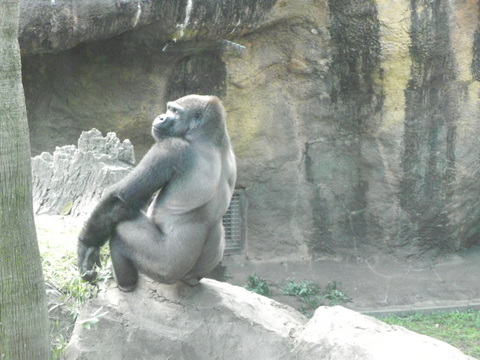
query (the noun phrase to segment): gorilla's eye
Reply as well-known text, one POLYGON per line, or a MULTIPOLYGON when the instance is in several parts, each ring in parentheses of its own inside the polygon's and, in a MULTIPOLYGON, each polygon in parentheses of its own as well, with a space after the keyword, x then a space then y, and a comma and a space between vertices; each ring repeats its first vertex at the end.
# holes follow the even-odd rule
POLYGON ((176 108, 172 106, 168 106, 167 109, 167 110, 171 112, 175 115, 178 115, 179 114, 179 110, 176 108))
POLYGON ((196 112, 194 116, 195 120, 199 120, 200 119, 202 114, 200 112, 196 112))

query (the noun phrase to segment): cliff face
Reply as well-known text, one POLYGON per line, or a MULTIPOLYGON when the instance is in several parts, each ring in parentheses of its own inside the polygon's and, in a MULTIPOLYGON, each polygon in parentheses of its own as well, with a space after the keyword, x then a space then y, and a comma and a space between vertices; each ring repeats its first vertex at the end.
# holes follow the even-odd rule
MULTIPOLYGON (((33 152, 52 151, 55 145, 74 144, 81 131, 96 127, 103 132, 114 131, 122 138, 130 138, 140 157, 151 143, 149 132, 152 119, 164 110, 166 102, 191 92, 220 95, 227 108, 229 130, 238 159, 239 171, 238 186, 244 188, 247 196, 248 256, 261 259, 336 256, 370 256, 379 252, 408 256, 453 250, 479 243, 478 208, 479 137, 480 39, 478 1, 376 0, 300 0, 212 2, 208 1, 112 2, 105 15, 95 13, 100 5, 92 0, 79 9, 65 3, 37 2, 43 7, 36 18, 24 10, 21 35, 25 87, 33 152), (62 27, 61 15, 68 13, 75 26, 62 27), (244 50, 224 39, 245 46, 244 50)), ((24 0, 23 10, 31 6, 24 0)))

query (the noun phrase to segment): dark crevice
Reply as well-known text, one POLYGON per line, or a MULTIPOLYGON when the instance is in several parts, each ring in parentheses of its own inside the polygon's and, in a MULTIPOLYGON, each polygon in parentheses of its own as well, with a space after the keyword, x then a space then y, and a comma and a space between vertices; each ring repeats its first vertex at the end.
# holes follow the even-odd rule
POLYGON ((404 128, 404 152, 402 158, 403 177, 400 186, 400 204, 409 216, 409 225, 403 228, 408 233, 400 235, 403 238, 410 236, 423 250, 448 248, 449 234, 447 211, 453 192, 453 183, 455 179, 455 154, 456 122, 458 111, 454 57, 450 45, 449 15, 447 1, 443 0, 436 1, 412 0, 411 47, 412 64, 411 77, 405 92, 406 100, 406 110, 404 128))

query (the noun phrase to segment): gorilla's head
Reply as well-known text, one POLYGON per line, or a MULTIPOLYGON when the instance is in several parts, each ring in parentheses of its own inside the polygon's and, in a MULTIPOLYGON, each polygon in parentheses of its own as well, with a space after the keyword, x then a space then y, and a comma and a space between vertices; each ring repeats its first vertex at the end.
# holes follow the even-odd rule
POLYGON ((167 137, 180 137, 189 140, 207 139, 212 140, 217 143, 222 141, 227 136, 225 125, 225 111, 220 101, 217 97, 213 96, 188 95, 172 102, 167 102, 167 110, 165 114, 160 115, 153 121, 152 128, 152 135, 158 142, 167 137))

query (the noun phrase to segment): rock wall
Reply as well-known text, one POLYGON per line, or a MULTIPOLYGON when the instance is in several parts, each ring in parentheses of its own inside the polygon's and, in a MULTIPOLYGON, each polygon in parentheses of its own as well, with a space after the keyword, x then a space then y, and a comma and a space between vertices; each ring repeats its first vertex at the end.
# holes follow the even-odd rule
POLYGON ((283 21, 241 39, 248 50, 246 57, 227 62, 227 72, 230 79, 227 96, 235 148, 240 157, 240 180, 249 192, 249 255, 262 258, 292 254, 320 257, 327 255, 366 256, 376 253, 393 253, 404 257, 443 253, 479 243, 477 220, 478 187, 475 183, 479 150, 474 140, 478 133, 478 82, 473 78, 474 41, 478 20, 478 2, 419 1, 412 2, 346 1, 302 2, 308 9, 284 1, 282 11, 288 14, 288 28, 283 21), (249 103, 254 104, 253 115, 248 121, 242 112, 249 103))
POLYGON ((103 132, 114 131, 122 138, 130 138, 140 158, 152 141, 149 134, 151 120, 164 110, 165 102, 189 93, 208 93, 220 96, 227 107, 229 130, 238 159, 238 186, 244 188, 248 200, 247 219, 248 235, 247 256, 258 259, 338 257, 368 257, 381 253, 392 253, 404 257, 443 253, 479 244, 478 178, 480 149, 477 144, 479 108, 480 72, 478 2, 471 0, 400 0, 286 0, 254 2, 234 1, 231 8, 200 1, 178 2, 167 13, 175 18, 166 30, 159 25, 163 16, 159 13, 139 27, 108 40, 93 41, 56 54, 31 55, 36 51, 26 51, 23 60, 24 80, 33 152, 52 151, 55 145, 74 143, 81 130, 97 127, 103 132), (228 39, 245 47, 244 52, 235 51, 220 39, 228 39), (214 24, 214 32, 205 29, 214 24))

